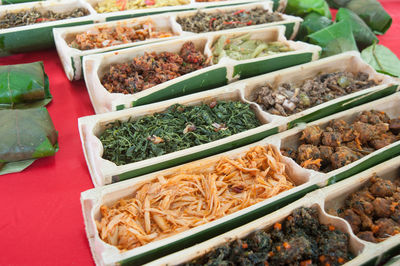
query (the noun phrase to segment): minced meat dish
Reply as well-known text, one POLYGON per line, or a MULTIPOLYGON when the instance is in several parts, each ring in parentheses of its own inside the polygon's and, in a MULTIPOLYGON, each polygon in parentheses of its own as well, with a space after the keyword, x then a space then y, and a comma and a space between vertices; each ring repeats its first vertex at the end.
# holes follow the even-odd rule
POLYGON ((148 53, 147 52, 142 56, 133 59, 132 61, 125 63, 111 65, 109 71, 101 78, 101 82, 106 89, 112 93, 116 93, 133 94, 186 74, 205 67, 209 65, 207 58, 203 53, 197 50, 193 42, 188 42, 184 43, 179 53, 163 52, 158 54, 154 52, 148 53))

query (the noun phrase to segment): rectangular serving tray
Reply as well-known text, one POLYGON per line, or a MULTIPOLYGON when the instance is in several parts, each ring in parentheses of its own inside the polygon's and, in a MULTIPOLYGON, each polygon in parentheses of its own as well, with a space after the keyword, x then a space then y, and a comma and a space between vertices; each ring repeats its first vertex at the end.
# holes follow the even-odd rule
POLYGON ((111 65, 131 61, 133 57, 141 56, 146 52, 173 52, 178 53, 185 42, 191 41, 195 44, 197 49, 201 51, 208 57, 212 57, 211 45, 222 33, 214 33, 194 35, 173 40, 150 44, 145 47, 141 46, 117 51, 85 56, 83 60, 83 72, 87 89, 96 113, 103 113, 157 102, 201 91, 223 86, 240 78, 257 75, 308 62, 317 59, 321 50, 320 47, 300 42, 287 41, 283 35, 285 29, 281 26, 249 30, 241 28, 223 35, 235 37, 250 32, 252 38, 270 41, 280 41, 289 45, 293 51, 257 58, 239 61, 228 58, 223 58, 217 63, 170 80, 134 94, 111 93, 105 89, 101 82, 101 78, 111 65))

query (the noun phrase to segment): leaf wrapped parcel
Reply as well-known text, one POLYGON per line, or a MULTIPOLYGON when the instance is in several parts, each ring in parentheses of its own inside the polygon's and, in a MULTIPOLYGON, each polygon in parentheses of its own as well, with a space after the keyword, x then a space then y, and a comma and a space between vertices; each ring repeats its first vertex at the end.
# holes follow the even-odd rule
POLYGON ((352 31, 351 26, 345 21, 341 21, 325 28, 308 36, 311 43, 318 45, 322 47, 322 57, 330 56, 344 52, 354 50, 358 51, 358 50, 352 31))
POLYGON ((298 33, 296 39, 298 40, 307 42, 308 40, 308 35, 323 29, 333 24, 332 20, 315 12, 312 12, 305 17, 303 22, 302 22, 298 33))
POLYGON ((382 6, 377 0, 351 0, 345 7, 349 9, 356 13, 359 17, 363 19, 370 28, 377 34, 384 34, 390 27, 392 23, 392 19, 382 6))
POLYGON ((49 90, 49 85, 48 78, 44 70, 43 62, 34 62, 34 63, 0 66, 0 108, 4 109, 11 108, 28 108, 44 106, 50 102, 52 97, 49 90))
POLYGON ((332 16, 330 12, 328 4, 323 0, 288 0, 288 2, 286 8, 285 13, 292 15, 303 17, 312 12, 315 12, 330 19, 332 18, 332 16))
POLYGON ((374 34, 365 22, 356 14, 350 10, 346 8, 340 8, 336 16, 336 20, 337 22, 341 21, 345 21, 351 25, 352 30, 355 39, 359 48, 362 49, 374 43, 379 41, 375 34, 374 34))
POLYGON ((21 161, 50 156, 54 155, 58 148, 58 142, 57 144, 58 135, 56 130, 46 108, 41 106, 40 108, 26 109, 21 110, 15 109, 0 110, 0 139, 0 167, 6 163, 21 161))

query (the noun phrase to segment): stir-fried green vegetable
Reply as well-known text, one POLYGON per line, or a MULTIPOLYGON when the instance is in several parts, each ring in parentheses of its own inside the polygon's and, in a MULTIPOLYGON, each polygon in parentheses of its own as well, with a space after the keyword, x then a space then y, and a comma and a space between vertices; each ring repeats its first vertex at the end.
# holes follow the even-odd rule
POLYGON ((288 45, 281 42, 266 42, 262 40, 254 40, 250 38, 250 34, 246 34, 233 38, 228 38, 224 35, 219 38, 214 44, 212 48, 213 56, 213 62, 217 64, 221 58, 225 57, 229 57, 236 60, 243 60, 266 56, 279 53, 291 51, 292 50, 288 45))
POLYGON ((124 122, 118 121, 111 123, 111 127, 107 128, 99 138, 103 144, 104 150, 103 158, 120 165, 139 161, 214 141, 257 127, 260 123, 255 114, 251 109, 249 104, 238 101, 234 101, 226 102, 222 101, 208 104, 203 104, 195 106, 185 106, 177 104, 171 106, 163 113, 156 113, 152 115, 145 116, 137 120, 124 122))

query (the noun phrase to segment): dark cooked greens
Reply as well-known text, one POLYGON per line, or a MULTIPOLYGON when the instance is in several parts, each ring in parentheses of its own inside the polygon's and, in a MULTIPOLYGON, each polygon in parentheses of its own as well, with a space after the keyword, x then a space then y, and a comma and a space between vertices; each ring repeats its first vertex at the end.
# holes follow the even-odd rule
POLYGON ((332 225, 325 225, 320 223, 318 217, 318 210, 315 208, 307 208, 303 207, 297 209, 281 223, 275 223, 272 229, 267 231, 261 230, 255 231, 245 238, 237 240, 227 244, 222 245, 201 257, 189 262, 183 265, 191 266, 198 265, 333 265, 340 265, 345 263, 352 259, 349 244, 349 235, 338 230, 332 225))
POLYGON ((58 148, 57 141, 58 136, 51 119, 45 107, 38 108, 19 110, 0 110, 0 136, 2 140, 0 143, 0 164, 27 160, 54 155, 58 148))
POLYGON ((99 137, 103 145, 104 149, 103 158, 112 161, 118 165, 122 165, 139 161, 214 141, 257 127, 260 123, 251 109, 249 104, 236 101, 221 101, 208 104, 203 104, 195 106, 185 106, 178 104, 172 105, 164 112, 146 116, 139 119, 125 122, 117 121, 109 124, 109 126, 99 137))
POLYGON ((276 12, 271 12, 267 11, 262 8, 254 8, 250 10, 240 9, 234 11, 209 13, 199 11, 194 15, 186 17, 177 17, 177 21, 181 26, 184 31, 199 33, 205 32, 216 31, 235 28, 262 24, 279 21, 282 21, 283 19, 280 13, 276 12))
POLYGON ((34 62, 34 63, 0 66, 0 108, 20 108, 44 106, 51 101, 51 95, 49 89, 48 77, 44 71, 44 67, 42 62, 34 62))
POLYGON ((20 26, 24 26, 33 24, 46 22, 59 20, 71 18, 75 18, 85 16, 89 14, 89 11, 83 8, 76 8, 70 11, 64 12, 55 12, 48 10, 44 12, 41 12, 33 7, 32 9, 23 10, 18 12, 7 12, 4 16, 0 17, 0 29, 6 29, 20 26))

